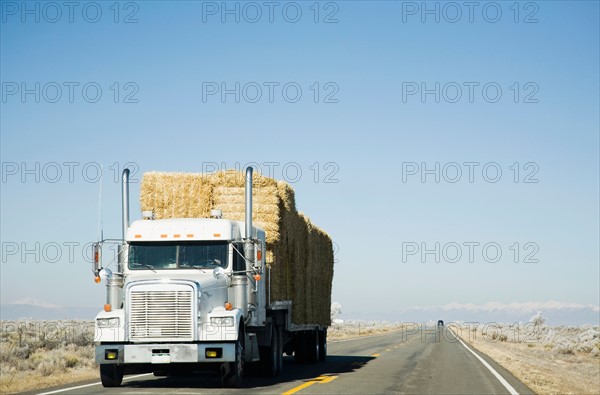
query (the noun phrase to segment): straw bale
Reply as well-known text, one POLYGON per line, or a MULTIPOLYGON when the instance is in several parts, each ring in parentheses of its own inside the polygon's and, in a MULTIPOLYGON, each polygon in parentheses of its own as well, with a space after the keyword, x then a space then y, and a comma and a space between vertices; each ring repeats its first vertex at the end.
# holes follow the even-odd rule
POLYGON ((142 211, 153 211, 156 219, 169 218, 184 218, 209 217, 212 204, 212 186, 207 177, 198 174, 188 173, 176 173, 148 172, 143 175, 140 191, 140 202, 142 211))
MULTIPOLYGON (((222 186, 213 184, 214 204, 224 202, 232 204, 234 203, 245 204, 245 187, 238 187, 222 186)), ((253 186, 253 201, 263 204, 269 204, 278 205, 280 200, 278 193, 279 189, 271 186, 267 187, 261 187, 253 186)))
POLYGON ((284 209, 291 211, 296 211, 295 199, 295 195, 294 191, 291 186, 287 183, 282 181, 277 181, 278 195, 284 205, 284 209))

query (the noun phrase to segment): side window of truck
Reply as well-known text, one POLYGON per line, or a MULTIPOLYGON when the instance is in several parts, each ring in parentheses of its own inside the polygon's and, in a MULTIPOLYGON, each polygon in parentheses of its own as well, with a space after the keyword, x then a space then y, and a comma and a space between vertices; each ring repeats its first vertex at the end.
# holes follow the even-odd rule
POLYGON ((233 270, 236 271, 242 271, 246 270, 246 265, 245 260, 243 256, 244 251, 244 247, 243 243, 233 243, 234 248, 233 253, 233 270))

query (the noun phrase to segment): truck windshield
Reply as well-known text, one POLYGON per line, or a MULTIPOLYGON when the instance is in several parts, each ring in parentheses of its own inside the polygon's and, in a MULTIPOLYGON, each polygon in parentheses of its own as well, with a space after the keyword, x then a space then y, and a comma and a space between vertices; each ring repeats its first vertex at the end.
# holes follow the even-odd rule
POLYGON ((128 262, 129 268, 133 270, 193 269, 212 269, 218 266, 226 268, 227 264, 228 242, 193 241, 195 242, 134 242, 129 245, 128 262))

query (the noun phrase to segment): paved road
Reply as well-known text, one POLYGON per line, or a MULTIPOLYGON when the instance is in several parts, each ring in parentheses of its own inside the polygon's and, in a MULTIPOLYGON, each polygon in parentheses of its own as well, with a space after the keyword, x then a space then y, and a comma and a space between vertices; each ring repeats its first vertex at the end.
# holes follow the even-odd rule
MULTIPOLYGON (((329 354, 327 362, 316 365, 296 365, 291 357, 285 358, 283 375, 275 380, 251 376, 245 379, 244 388, 238 390, 221 388, 220 380, 215 374, 201 373, 193 377, 155 377, 151 375, 127 376, 121 388, 104 389, 100 384, 87 383, 86 387, 72 389, 61 393, 72 394, 120 393, 129 394, 227 394, 231 393, 318 394, 509 394, 511 388, 520 394, 532 394, 530 390, 509 373, 487 358, 482 357, 501 377, 496 377, 489 368, 461 343, 446 329, 427 328, 418 331, 414 330, 332 343, 328 347, 329 354)), ((69 386, 82 385, 86 382, 69 386)))

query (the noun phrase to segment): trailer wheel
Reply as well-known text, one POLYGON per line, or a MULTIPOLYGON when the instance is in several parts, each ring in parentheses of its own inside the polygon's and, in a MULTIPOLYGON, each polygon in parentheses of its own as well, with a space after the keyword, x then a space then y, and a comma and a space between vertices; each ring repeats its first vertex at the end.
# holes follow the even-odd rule
POLYGON ((319 331, 319 342, 320 348, 319 361, 323 363, 326 359, 327 353, 327 330, 325 329, 326 330, 319 331))
POLYGON ((124 370, 123 366, 121 366, 114 364, 100 364, 100 372, 101 382, 104 387, 119 387, 123 381, 124 370))
POLYGON ((241 330, 238 336, 238 339, 235 344, 235 361, 227 363, 222 374, 222 378, 223 386, 229 388, 237 388, 241 387, 244 369, 244 334, 241 330))
POLYGON ((277 345, 278 350, 277 353, 277 376, 278 376, 282 373, 283 369, 283 335, 280 327, 276 327, 277 336, 278 340, 277 345))
POLYGON ((317 330, 305 331, 306 338, 307 356, 307 363, 318 363, 320 359, 320 346, 319 331, 317 330))
POLYGON ((306 362, 308 354, 307 350, 307 346, 306 337, 304 332, 299 332, 295 334, 294 341, 294 358, 296 363, 301 364, 306 362))

